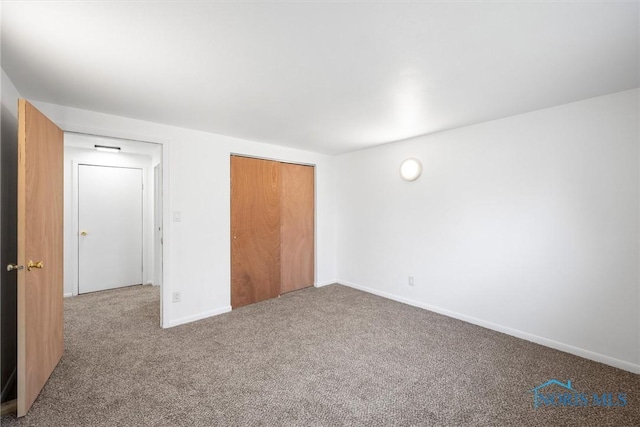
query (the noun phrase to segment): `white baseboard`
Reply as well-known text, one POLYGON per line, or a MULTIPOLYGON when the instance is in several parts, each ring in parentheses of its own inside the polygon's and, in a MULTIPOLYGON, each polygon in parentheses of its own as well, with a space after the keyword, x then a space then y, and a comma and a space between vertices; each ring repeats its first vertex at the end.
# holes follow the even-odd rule
POLYGON ((228 306, 220 308, 181 318, 169 321, 169 327, 172 327, 200 320, 222 314, 227 313, 231 311, 231 306, 228 306))
POLYGON ((338 281, 337 283, 369 293, 437 313, 496 331, 568 353, 634 373, 640 374, 640 364, 636 364, 618 359, 560 342, 483 320, 438 307, 371 288, 344 281, 338 281))
POLYGON ((17 370, 17 366, 16 366, 7 380, 3 388, 2 389, 0 397, 0 402, 5 402, 7 396, 16 380, 17 370))
POLYGON ((318 288, 323 287, 329 285, 339 283, 334 280, 335 281, 329 281, 316 283, 314 286, 314 287, 318 288))
POLYGON ((73 296, 73 293, 64 293, 63 296, 64 298, 68 298, 73 296))

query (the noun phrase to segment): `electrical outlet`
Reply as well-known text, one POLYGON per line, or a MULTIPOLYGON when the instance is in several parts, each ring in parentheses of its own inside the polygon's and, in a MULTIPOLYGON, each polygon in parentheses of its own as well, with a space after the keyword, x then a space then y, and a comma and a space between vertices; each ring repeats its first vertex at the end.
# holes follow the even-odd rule
POLYGON ((414 278, 413 276, 409 276, 408 279, 408 285, 410 286, 414 286, 414 278))
POLYGON ((180 302, 181 300, 181 296, 180 292, 174 292, 173 295, 172 302, 175 303, 180 302))

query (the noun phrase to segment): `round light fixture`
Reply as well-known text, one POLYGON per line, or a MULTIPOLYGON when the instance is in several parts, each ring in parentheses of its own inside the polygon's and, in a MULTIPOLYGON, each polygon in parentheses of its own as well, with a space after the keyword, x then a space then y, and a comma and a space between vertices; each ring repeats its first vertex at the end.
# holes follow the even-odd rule
POLYGON ((414 181, 419 178, 422 172, 422 164, 418 159, 414 158, 408 158, 401 163, 400 169, 400 173, 403 179, 407 181, 414 181))

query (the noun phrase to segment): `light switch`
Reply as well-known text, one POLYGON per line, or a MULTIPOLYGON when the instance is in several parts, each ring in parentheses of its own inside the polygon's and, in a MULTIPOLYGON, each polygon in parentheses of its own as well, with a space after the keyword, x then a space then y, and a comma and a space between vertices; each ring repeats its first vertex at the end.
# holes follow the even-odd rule
POLYGON ((174 211, 173 214, 173 222, 181 222, 181 212, 179 211, 174 211))

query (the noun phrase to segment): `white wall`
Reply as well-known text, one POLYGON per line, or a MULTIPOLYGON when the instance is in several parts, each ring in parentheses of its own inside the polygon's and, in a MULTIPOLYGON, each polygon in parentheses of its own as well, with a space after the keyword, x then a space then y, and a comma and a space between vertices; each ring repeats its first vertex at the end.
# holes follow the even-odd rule
POLYGON ((164 231, 165 247, 168 252, 165 257, 165 281, 163 285, 163 314, 165 326, 171 326, 230 310, 230 153, 238 153, 316 165, 316 284, 320 285, 334 282, 336 277, 335 260, 335 197, 334 158, 330 156, 242 140, 229 137, 44 103, 33 102, 41 111, 65 130, 119 137, 161 143, 168 147, 169 170, 165 171, 164 196, 169 205, 164 218, 171 221, 171 211, 181 211, 182 222, 166 222, 164 231), (175 291, 181 292, 182 303, 171 303, 170 296, 175 291))
MULTIPOLYGON (((77 180, 77 162, 76 170, 72 169, 75 161, 83 164, 143 168, 143 195, 144 199, 143 210, 143 283, 151 283, 153 279, 153 207, 153 174, 152 157, 143 155, 127 153, 107 153, 65 145, 64 152, 64 293, 66 297, 77 293, 78 285, 78 247, 77 204, 72 203, 77 194, 77 182, 73 178, 75 174, 77 180)), ((74 134, 65 134, 65 144, 74 142, 69 140, 83 140, 91 139, 91 137, 74 134)))
POLYGON ((335 165, 338 178, 337 239, 338 278, 340 282, 443 313, 640 373, 639 210, 639 93, 636 89, 339 156, 335 165), (423 161, 424 175, 416 182, 403 182, 398 175, 402 159, 414 156, 423 161), (415 287, 408 286, 409 275, 415 276, 415 287))

